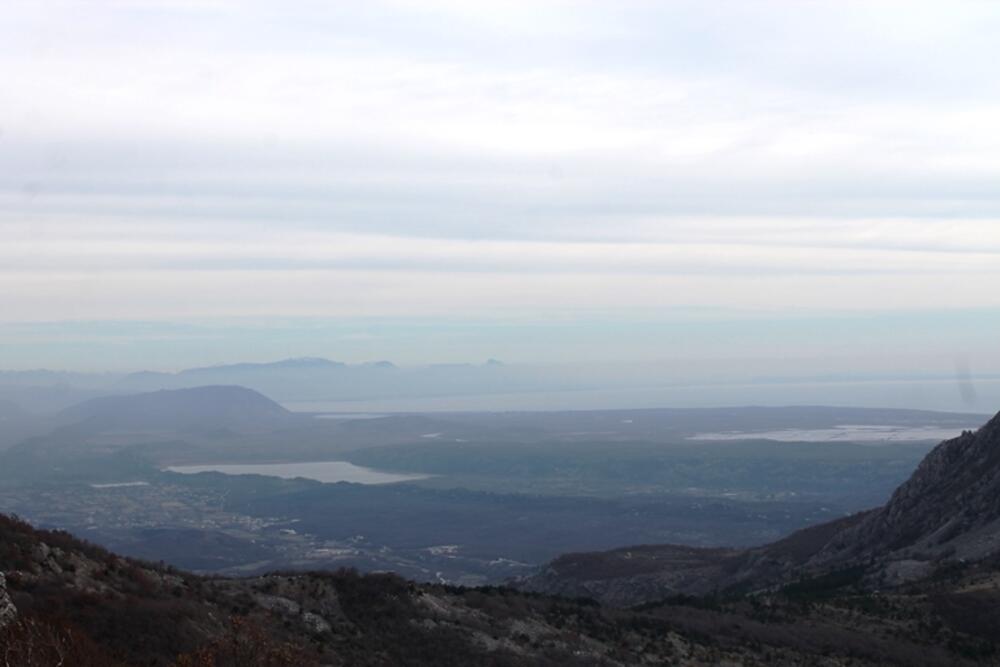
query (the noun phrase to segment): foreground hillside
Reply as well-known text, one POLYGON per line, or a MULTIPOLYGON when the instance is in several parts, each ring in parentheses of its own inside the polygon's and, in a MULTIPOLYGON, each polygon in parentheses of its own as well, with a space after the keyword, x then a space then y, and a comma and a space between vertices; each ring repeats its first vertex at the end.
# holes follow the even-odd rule
POLYGON ((566 599, 499 588, 472 589, 414 584, 390 574, 359 575, 355 572, 276 574, 246 579, 202 578, 160 566, 122 558, 59 532, 37 531, 17 519, 0 516, 0 602, 0 665, 173 665, 180 666, 403 665, 933 665, 994 664, 1000 627, 996 614, 1000 573, 994 561, 956 569, 937 579, 876 595, 862 590, 850 571, 751 596, 677 598, 631 610, 603 607, 584 599, 566 599))

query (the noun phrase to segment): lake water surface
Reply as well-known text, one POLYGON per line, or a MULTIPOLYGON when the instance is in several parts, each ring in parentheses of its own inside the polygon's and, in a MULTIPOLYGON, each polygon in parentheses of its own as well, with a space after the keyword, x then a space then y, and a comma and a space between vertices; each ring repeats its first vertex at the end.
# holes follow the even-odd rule
POLYGON ((389 473, 359 466, 343 461, 326 461, 322 462, 250 464, 223 464, 167 467, 167 471, 183 474, 194 474, 206 472, 216 472, 229 475, 264 475, 285 479, 304 478, 326 483, 347 482, 372 485, 426 479, 429 475, 413 474, 389 473))
POLYGON ((965 429, 958 427, 921 426, 865 425, 847 425, 826 429, 803 429, 795 428, 766 431, 734 431, 702 433, 689 437, 688 440, 729 441, 756 440, 770 440, 782 442, 848 442, 891 443, 925 441, 938 442, 959 436, 963 430, 974 430, 978 427, 971 423, 965 429))

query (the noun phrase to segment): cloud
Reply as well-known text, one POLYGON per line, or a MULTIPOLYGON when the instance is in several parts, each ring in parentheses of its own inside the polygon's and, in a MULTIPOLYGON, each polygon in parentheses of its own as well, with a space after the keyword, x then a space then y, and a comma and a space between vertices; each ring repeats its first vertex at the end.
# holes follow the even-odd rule
POLYGON ((692 307, 890 311, 918 307, 999 307, 1000 281, 1000 82, 993 72, 1000 7, 988 3, 860 2, 450 2, 295 3, 162 1, 13 3, 0 32, 0 317, 5 321, 124 318, 413 316, 422 312, 474 318, 485 312, 538 315, 692 307))
POLYGON ((1000 273, 1000 229, 991 222, 962 220, 926 222, 900 221, 867 221, 666 219, 629 230, 630 237, 609 240, 573 238, 549 241, 435 238, 350 233, 313 229, 196 222, 183 225, 148 221, 67 221, 32 224, 0 223, 6 238, 0 250, 0 263, 7 273, 107 272, 143 269, 167 271, 253 269, 353 269, 479 272, 487 271, 534 274, 566 273, 677 274, 921 274, 1000 273))

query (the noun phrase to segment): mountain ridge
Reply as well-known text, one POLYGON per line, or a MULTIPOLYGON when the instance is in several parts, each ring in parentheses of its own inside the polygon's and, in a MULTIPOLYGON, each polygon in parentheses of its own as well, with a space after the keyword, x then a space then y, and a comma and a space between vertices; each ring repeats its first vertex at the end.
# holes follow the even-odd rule
POLYGON ((941 443, 926 456, 908 480, 897 489, 887 503, 844 534, 820 554, 819 559, 865 558, 890 553, 904 557, 919 554, 933 558, 977 559, 1000 550, 1000 418, 999 414, 979 429, 941 443), (970 543, 969 538, 984 530, 988 533, 977 543, 970 543))
POLYGON ((55 418, 64 425, 86 423, 98 425, 102 428, 157 428, 161 427, 182 428, 200 427, 245 429, 292 419, 294 414, 257 391, 234 385, 209 385, 197 387, 176 389, 164 389, 148 392, 95 398, 60 411, 55 418))

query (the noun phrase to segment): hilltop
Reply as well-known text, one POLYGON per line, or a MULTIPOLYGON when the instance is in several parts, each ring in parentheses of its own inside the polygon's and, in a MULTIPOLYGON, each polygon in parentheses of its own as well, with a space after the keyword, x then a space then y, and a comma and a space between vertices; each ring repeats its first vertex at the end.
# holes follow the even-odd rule
POLYGON ((265 396, 253 390, 237 386, 203 386, 186 389, 162 390, 145 393, 92 399, 61 411, 56 417, 57 422, 65 425, 86 424, 102 429, 132 429, 137 430, 160 429, 218 429, 229 428, 241 430, 279 423, 293 418, 292 413, 265 396))

